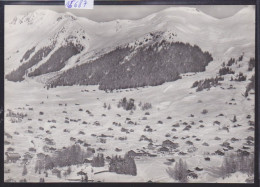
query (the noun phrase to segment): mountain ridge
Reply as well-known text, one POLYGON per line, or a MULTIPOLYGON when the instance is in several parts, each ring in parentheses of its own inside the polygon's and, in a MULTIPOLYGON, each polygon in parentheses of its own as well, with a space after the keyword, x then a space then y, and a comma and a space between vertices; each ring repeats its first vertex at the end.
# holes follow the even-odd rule
POLYGON ((156 14, 158 14, 171 11, 173 12, 176 11, 180 12, 181 11, 188 13, 195 13, 207 16, 213 20, 220 20, 230 18, 237 15, 242 14, 251 14, 252 10, 254 10, 253 6, 246 6, 237 12, 233 15, 225 18, 217 18, 210 15, 202 11, 197 8, 191 7, 172 7, 166 8, 158 12, 153 13, 144 17, 137 19, 118 19, 110 21, 100 21, 100 22, 89 19, 87 17, 77 16, 74 14, 70 12, 68 12, 60 13, 53 10, 47 9, 38 9, 34 11, 30 12, 26 14, 21 14, 15 17, 9 21, 7 22, 10 24, 19 18, 27 18, 27 16, 31 17, 31 15, 44 15, 48 14, 57 15, 69 15, 75 18, 79 18, 80 19, 82 18, 90 21, 94 23, 104 23, 118 21, 135 21, 144 19, 149 17, 153 17, 156 14))
MULTIPOLYGON (((194 8, 180 7, 171 7, 137 20, 115 20, 107 22, 95 22, 81 17, 77 17, 70 13, 58 13, 48 10, 39 10, 27 15, 34 17, 36 15, 46 17, 49 11, 51 16, 55 18, 49 25, 40 25, 43 30, 53 29, 46 35, 39 33, 39 37, 36 33, 33 43, 29 41, 31 47, 26 46, 27 49, 21 47, 22 53, 17 52, 11 60, 7 59, 9 62, 6 71, 7 75, 18 70, 22 63, 27 63, 22 60, 24 55, 31 49, 35 47, 34 55, 38 51, 51 45, 47 43, 55 43, 53 48, 48 56, 41 58, 36 62, 27 70, 22 70, 24 75, 28 75, 33 78, 32 75, 40 75, 47 74, 51 72, 56 72, 50 77, 55 77, 63 72, 80 65, 88 63, 105 55, 119 47, 129 46, 136 51, 127 58, 133 58, 140 47, 147 46, 152 46, 154 42, 158 44, 165 40, 168 44, 179 42, 190 44, 192 46, 199 46, 203 52, 207 51, 217 57, 229 50, 228 43, 225 39, 231 35, 242 41, 246 34, 228 29, 230 20, 232 17, 238 20, 236 14, 228 19, 215 19, 200 11, 194 8), (76 46, 82 46, 82 49, 76 53, 72 53, 61 65, 53 65, 59 69, 44 71, 39 71, 39 68, 49 61, 49 58, 56 59, 56 64, 59 63, 61 57, 58 54, 59 49, 64 48, 69 42, 76 46), (220 48, 210 44, 204 37, 214 31, 214 38, 210 38, 220 48), (47 39, 40 41, 38 38, 44 37, 47 39), (230 32, 226 33, 225 29, 230 32), (20 60, 20 64, 16 63, 20 60), (215 52, 216 48, 219 51, 215 52), (38 73, 33 72, 38 71, 38 73)), ((246 7, 238 12, 250 16, 252 7, 246 7)), ((21 31, 16 31, 12 29, 14 33, 7 36, 17 36, 21 35, 21 31)), ((39 28, 32 25, 31 32, 39 28)), ((14 80, 22 81, 25 78, 19 78, 14 80)), ((39 17, 35 20, 41 20, 39 17)), ((33 53, 27 61, 32 57, 33 53)), ((244 28, 248 27, 246 24, 244 28)))

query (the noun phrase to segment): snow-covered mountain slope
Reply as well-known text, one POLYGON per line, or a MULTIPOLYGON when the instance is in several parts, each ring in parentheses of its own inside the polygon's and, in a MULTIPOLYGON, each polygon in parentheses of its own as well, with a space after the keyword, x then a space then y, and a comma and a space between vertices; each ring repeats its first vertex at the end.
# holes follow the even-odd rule
MULTIPOLYGON (((23 82, 12 82, 5 79, 5 153, 15 153, 22 157, 15 163, 9 162, 5 154, 5 181, 36 182, 43 178, 47 182, 69 182, 80 180, 78 172, 83 171, 87 173, 90 180, 97 182, 178 182, 175 177, 169 174, 169 168, 175 169, 176 164, 181 159, 187 163, 187 167, 191 172, 187 181, 193 183, 207 182, 218 183, 224 182, 238 183, 253 182, 255 131, 255 100, 254 85, 255 65, 254 12, 251 7, 247 7, 232 17, 220 20, 208 16, 193 8, 170 8, 135 21, 125 20, 118 20, 102 23, 98 23, 82 18, 78 18, 70 14, 58 14, 54 12, 38 11, 31 13, 33 20, 22 16, 5 28, 11 32, 6 35, 6 70, 18 69, 16 76, 25 78, 23 82), (143 73, 142 68, 151 68, 151 75, 143 74, 155 82, 166 75, 171 75, 173 61, 182 65, 179 74, 181 79, 166 82, 156 86, 152 85, 110 91, 99 89, 98 85, 77 85, 63 86, 48 89, 42 85, 59 80, 78 79, 85 82, 83 75, 88 75, 88 80, 95 76, 104 81, 117 83, 133 80, 131 76, 143 73), (96 167, 82 160, 76 165, 63 158, 56 159, 56 154, 74 145, 79 145, 83 151, 96 150, 86 158, 91 161, 98 154, 102 153, 106 159, 104 167, 96 167), (108 172, 112 162, 106 157, 120 156, 123 158, 129 150, 140 154, 135 157, 137 172, 136 176, 108 172), (39 164, 39 155, 49 157, 54 166, 40 172, 35 172, 39 164), (241 170, 241 161, 235 158, 228 164, 225 160, 230 156, 243 154, 243 163, 248 165, 241 170), (135 105, 133 110, 125 110, 122 104, 124 99, 135 105), (28 75, 40 69, 49 72, 33 77, 28 75), (60 161, 70 164, 71 174, 66 173, 69 167, 59 165, 60 161), (235 171, 226 171, 233 162, 238 166, 235 171), (43 32, 28 23, 34 23, 34 18, 43 32), (213 60, 206 60, 206 50, 212 55, 213 60), (194 72, 184 67, 191 67, 190 62, 197 68, 194 72), (50 21, 43 21, 51 15, 56 18, 50 21), (113 66, 117 58, 121 67, 113 66), (165 141, 174 143, 174 147, 167 145, 165 141), (55 169, 61 172, 61 176, 56 175, 55 169), (185 50, 180 51, 178 46, 183 46, 185 50), (20 44, 21 40, 28 43, 20 44), (113 70, 119 70, 113 75, 113 70), (23 171, 26 166, 27 172, 23 171)), ((79 153, 76 149, 70 157, 79 153)), ((145 80, 142 76, 137 82, 145 80)))
POLYGON ((25 16, 21 16, 14 18, 11 22, 6 25, 6 55, 7 61, 5 69, 7 73, 15 69, 24 63, 30 60, 37 52, 43 48, 50 47, 51 49, 50 53, 44 58, 38 60, 37 65, 43 64, 55 51, 61 47, 66 45, 66 43, 72 43, 75 45, 81 45, 86 51, 88 48, 88 42, 89 38, 84 29, 78 23, 74 21, 76 18, 69 14, 58 14, 55 12, 47 10, 38 10, 25 16), (24 60, 24 56, 32 48, 35 48, 31 54, 28 59, 24 60))
MULTIPOLYGON (((37 10, 24 16, 16 16, 13 20, 6 24, 5 67, 5 73, 7 74, 16 69, 22 64, 27 62, 40 50, 44 47, 52 46, 50 51, 46 56, 41 58, 31 66, 27 68, 27 72, 22 74, 31 73, 41 65, 47 62, 55 52, 62 46, 66 45, 66 40, 78 45, 82 46, 83 50, 68 57, 61 67, 52 71, 63 71, 97 58, 101 55, 105 54, 119 46, 128 44, 136 48, 140 42, 145 43, 150 33, 162 33, 164 40, 171 42, 179 41, 193 45, 197 45, 204 51, 208 51, 213 55, 213 59, 223 57, 223 54, 232 52, 234 45, 242 45, 246 48, 250 47, 254 47, 254 35, 248 36, 247 31, 254 31, 254 11, 250 11, 253 7, 250 6, 243 9, 235 15, 229 18, 223 19, 216 19, 205 14, 195 8, 179 7, 178 8, 172 7, 138 20, 117 20, 99 23, 83 18, 79 18, 69 13, 58 13, 48 10, 37 10), (36 47, 27 60, 22 60, 27 51, 36 47), (239 28, 233 26, 240 25, 239 28), (230 43, 232 40, 232 47, 230 43)), ((45 80, 48 76, 52 77, 58 73, 51 74, 40 78, 45 80)), ((243 51, 237 51, 240 55, 243 51)), ((56 61, 61 60, 55 58, 56 61)))

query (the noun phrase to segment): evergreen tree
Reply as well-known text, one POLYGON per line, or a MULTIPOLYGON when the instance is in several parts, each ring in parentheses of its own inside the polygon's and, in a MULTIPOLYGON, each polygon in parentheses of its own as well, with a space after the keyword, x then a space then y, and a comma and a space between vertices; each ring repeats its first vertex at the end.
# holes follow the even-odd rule
POLYGON ((61 171, 58 171, 57 173, 57 177, 60 178, 61 178, 61 171))
POLYGON ((187 166, 186 162, 185 162, 181 159, 180 158, 179 162, 176 162, 174 171, 175 175, 175 179, 181 182, 186 183, 187 181, 187 177, 188 175, 187 170, 187 166))
POLYGON ((68 175, 72 174, 71 173, 71 167, 69 166, 67 170, 68 175))
POLYGON ((88 175, 86 174, 84 178, 84 182, 88 182, 88 175))
POLYGON ((23 176, 27 175, 27 170, 26 165, 24 165, 22 175, 23 176))
POLYGON ((45 156, 44 164, 45 164, 44 168, 47 169, 53 169, 54 165, 54 164, 50 156, 48 155, 45 156))
POLYGON ((109 164, 109 171, 111 172, 115 172, 119 174, 123 174, 136 176, 137 174, 137 170, 135 162, 133 158, 131 158, 127 153, 124 158, 121 158, 121 156, 117 156, 117 154, 114 158, 113 156, 109 164))
POLYGON ((132 158, 127 154, 126 153, 124 160, 125 158, 125 162, 126 168, 124 168, 128 170, 127 174, 129 174, 135 176, 137 175, 137 170, 135 162, 133 158, 132 158))
POLYGON ((248 63, 248 71, 252 71, 255 66, 255 58, 250 58, 249 62, 248 63))
POLYGON ((234 115, 233 121, 235 124, 236 120, 237 122, 236 115, 234 115))
POLYGON ((103 167, 105 164, 104 155, 103 154, 99 154, 95 157, 93 157, 91 164, 92 167, 103 167))

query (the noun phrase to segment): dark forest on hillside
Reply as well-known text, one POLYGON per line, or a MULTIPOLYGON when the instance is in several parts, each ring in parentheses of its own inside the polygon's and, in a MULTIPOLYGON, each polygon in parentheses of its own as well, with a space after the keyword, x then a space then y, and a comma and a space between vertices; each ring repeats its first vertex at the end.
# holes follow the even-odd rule
POLYGON ((146 86, 153 86, 162 84, 166 82, 173 81, 179 79, 181 73, 192 72, 199 72, 204 71, 209 62, 213 60, 211 55, 207 52, 203 52, 197 45, 193 46, 179 42, 167 42, 164 40, 149 46, 142 46, 135 50, 127 46, 125 47, 118 47, 114 50, 91 62, 75 67, 64 72, 56 79, 51 82, 48 86, 53 87, 59 86, 82 85, 99 85, 100 90, 107 90, 131 88, 146 86), (131 54, 132 56, 128 60, 124 58, 131 54))

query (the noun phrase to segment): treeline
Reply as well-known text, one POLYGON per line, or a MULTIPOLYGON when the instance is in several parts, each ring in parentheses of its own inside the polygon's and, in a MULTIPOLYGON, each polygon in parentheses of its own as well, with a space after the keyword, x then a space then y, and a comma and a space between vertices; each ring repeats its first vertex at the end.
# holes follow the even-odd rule
POLYGON ((38 157, 38 159, 35 165, 35 172, 37 172, 41 173, 42 170, 47 170, 52 169, 55 167, 61 167, 75 165, 84 163, 84 159, 88 157, 89 157, 89 153, 80 147, 81 146, 76 144, 60 150, 58 150, 52 155, 46 155, 42 153, 40 157, 38 157))
MULTIPOLYGON (((38 154, 37 157, 38 157, 35 166, 35 173, 37 173, 37 171, 40 175, 42 172, 46 172, 48 170, 52 170, 52 172, 57 171, 57 167, 64 167, 74 165, 82 164, 86 163, 90 163, 92 167, 103 167, 105 166, 105 162, 104 155, 102 154, 97 154, 95 157, 94 155, 92 160, 88 160, 87 158, 89 157, 88 153, 83 149, 81 149, 80 145, 75 144, 69 147, 56 151, 54 155, 50 156, 51 155, 46 155, 42 153, 38 154)), ((119 174, 134 175, 134 177, 137 173, 137 170, 136 165, 134 159, 127 154, 126 154, 123 159, 121 156, 114 156, 110 159, 109 166, 109 171, 111 172, 115 172, 119 174)), ((22 172, 25 173, 25 171, 22 172)), ((68 174, 71 172, 67 173, 68 174)), ((60 177, 60 172, 59 175, 60 177)))
POLYGON ((242 81, 246 81, 246 75, 244 75, 241 71, 240 73, 236 75, 234 79, 233 78, 232 76, 231 78, 231 82, 232 80, 240 82, 242 81))
POLYGON ((23 60, 27 60, 30 56, 35 50, 35 47, 34 47, 30 49, 26 51, 26 52, 20 61, 21 63, 23 60))
POLYGON ((231 68, 227 67, 223 67, 219 70, 219 74, 220 76, 230 74, 234 74, 235 73, 231 68))
POLYGON ((196 80, 193 84, 191 88, 197 88, 196 90, 197 92, 201 91, 205 89, 210 89, 212 87, 217 87, 215 86, 220 85, 219 81, 223 81, 224 79, 223 77, 217 76, 214 78, 210 78, 202 80, 197 81, 196 80))
POLYGON ((111 158, 111 160, 109 164, 109 171, 112 172, 116 172, 118 174, 123 174, 136 176, 137 174, 137 170, 136 165, 134 159, 127 154, 123 157, 125 158, 121 158, 121 156, 116 156, 111 158))
MULTIPOLYGON (((19 82, 24 80, 24 76, 30 76, 28 77, 36 76, 44 74, 61 70, 65 65, 65 62, 70 58, 75 55, 79 53, 83 50, 83 48, 80 44, 76 45, 72 43, 68 42, 65 46, 62 46, 52 54, 48 60, 43 64, 34 70, 31 70, 33 66, 38 64, 41 60, 48 56, 50 53, 54 48, 54 44, 46 47, 44 47, 37 51, 32 57, 29 61, 24 63, 15 70, 10 73, 6 75, 6 79, 10 81, 19 82)), ((35 51, 35 47, 32 47, 34 48, 28 50, 20 61, 21 62, 28 59, 31 54, 35 51)))
POLYGON ((227 66, 232 66, 235 62, 235 58, 231 58, 227 63, 227 66))
POLYGON ((80 45, 74 45, 73 43, 69 43, 64 46, 61 47, 53 53, 47 61, 32 72, 28 73, 28 75, 29 77, 34 76, 36 76, 44 74, 61 70, 64 66, 65 68, 65 62, 70 58, 75 55, 79 53, 83 50, 83 47, 80 45))
POLYGON ((186 42, 186 44, 179 42, 168 42, 164 41, 157 42, 152 45, 139 47, 138 49, 133 49, 129 47, 119 47, 95 60, 73 68, 68 70, 60 75, 59 77, 50 83, 49 87, 63 86, 68 85, 99 85, 100 89, 105 90, 122 89, 135 87, 152 86, 163 84, 165 82, 173 81, 179 79, 181 73, 192 72, 199 72, 204 71, 209 62, 213 60, 211 55, 207 52, 202 52, 198 46, 192 46, 186 42), (126 59, 130 54, 132 55, 130 59, 126 59))
POLYGON ((81 146, 76 144, 58 151, 53 155, 52 159, 53 161, 55 166, 61 166, 59 167, 74 165, 83 163, 85 158, 89 156, 87 152, 83 149, 80 147, 81 146))
POLYGON ((123 109, 128 110, 135 110, 136 108, 134 101, 134 99, 130 98, 128 101, 124 96, 124 98, 120 100, 117 106, 118 106, 118 108, 122 107, 123 109))
POLYGON ((224 158, 221 168, 221 173, 223 177, 223 178, 228 177, 233 173, 240 172, 248 174, 249 176, 254 174, 254 155, 252 154, 243 154, 243 151, 241 151, 237 153, 228 154, 230 155, 225 155, 224 158))
POLYGON ((251 82, 247 85, 245 93, 245 97, 247 97, 250 90, 255 90, 255 75, 254 75, 249 79, 250 81, 251 82))
POLYGON ((27 74, 31 67, 37 64, 51 52, 53 48, 53 46, 47 46, 49 47, 44 47, 36 52, 29 61, 24 63, 15 70, 10 73, 6 75, 6 79, 10 81, 19 82, 24 80, 24 76, 27 74))
POLYGON ((250 58, 249 62, 248 63, 248 71, 252 71, 253 69, 254 67, 255 69, 255 58, 250 58))
POLYGON ((104 156, 103 154, 98 154, 97 156, 93 157, 91 164, 92 167, 104 167, 105 163, 104 156))

